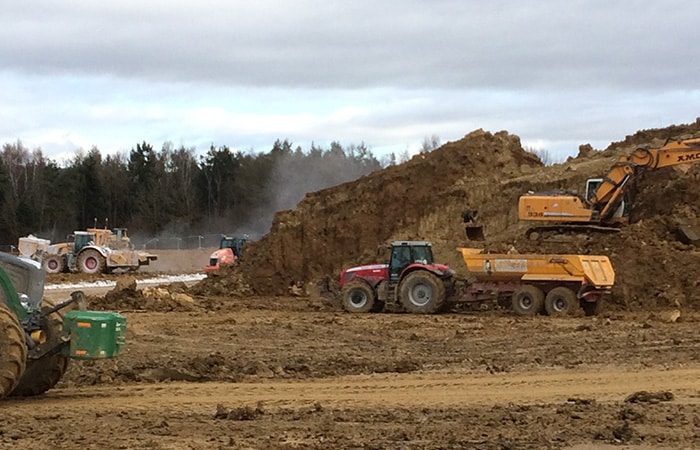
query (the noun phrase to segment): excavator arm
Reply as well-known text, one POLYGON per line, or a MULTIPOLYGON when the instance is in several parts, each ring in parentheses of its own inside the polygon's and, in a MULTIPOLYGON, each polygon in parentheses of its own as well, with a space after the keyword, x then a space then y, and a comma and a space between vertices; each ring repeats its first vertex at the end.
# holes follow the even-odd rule
MULTIPOLYGON (((692 163, 700 163, 700 138, 670 141, 658 148, 639 148, 630 154, 620 157, 600 183, 592 194, 588 191, 585 198, 570 192, 531 192, 519 198, 519 220, 544 222, 550 225, 535 226, 527 231, 529 236, 556 229, 568 229, 575 232, 584 231, 613 231, 618 230, 611 225, 626 220, 626 212, 620 208, 633 181, 644 172, 677 165, 692 163)), ((589 183, 595 181, 600 180, 590 179, 589 183)))
POLYGON ((655 170, 660 168, 689 163, 700 162, 700 139, 689 139, 691 140, 672 141, 659 148, 639 148, 630 154, 620 158, 605 177, 593 196, 589 200, 592 210, 597 212, 598 220, 605 221, 619 204, 632 181, 641 174, 649 170, 655 170))

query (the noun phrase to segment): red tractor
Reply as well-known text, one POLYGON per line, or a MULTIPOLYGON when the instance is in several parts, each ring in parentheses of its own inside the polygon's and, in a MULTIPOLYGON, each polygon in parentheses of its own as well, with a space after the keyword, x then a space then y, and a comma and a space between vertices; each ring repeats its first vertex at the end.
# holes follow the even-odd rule
POLYGON ((344 269, 340 275, 342 305, 346 311, 354 313, 379 312, 388 306, 397 307, 408 312, 428 314, 438 312, 444 305, 452 289, 454 271, 446 265, 434 263, 431 243, 424 241, 396 241, 391 244, 391 255, 388 263, 367 265, 344 269))

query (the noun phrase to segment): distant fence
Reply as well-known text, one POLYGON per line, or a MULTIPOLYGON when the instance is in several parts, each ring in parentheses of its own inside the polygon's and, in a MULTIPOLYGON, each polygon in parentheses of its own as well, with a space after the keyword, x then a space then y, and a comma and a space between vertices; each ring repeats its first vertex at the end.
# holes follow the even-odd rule
MULTIPOLYGON (((163 236, 148 238, 130 237, 133 243, 137 249, 147 250, 149 249, 158 250, 163 250, 180 249, 185 250, 205 248, 218 248, 220 244, 222 234, 205 234, 203 235, 177 236, 163 236)), ((16 245, 8 244, 0 244, 0 251, 5 252, 11 252, 16 250, 16 245)), ((252 235, 249 239, 255 239, 252 235)))
POLYGON ((194 249, 219 247, 221 234, 205 234, 207 235, 177 236, 165 236, 155 237, 142 241, 134 241, 135 246, 140 249, 160 249, 164 250, 169 249, 194 249))

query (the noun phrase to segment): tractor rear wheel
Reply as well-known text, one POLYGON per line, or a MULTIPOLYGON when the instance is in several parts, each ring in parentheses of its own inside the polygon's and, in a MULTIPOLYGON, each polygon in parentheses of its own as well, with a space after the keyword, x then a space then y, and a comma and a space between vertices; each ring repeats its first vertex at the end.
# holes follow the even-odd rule
POLYGON ((580 307, 580 303, 575 293, 571 289, 561 286, 553 289, 546 295, 545 302, 545 309, 548 315, 553 316, 560 316, 572 314, 580 307))
POLYGON ((25 371, 27 354, 27 348, 24 336, 24 331, 21 327, 18 319, 15 315, 5 304, 0 302, 0 399, 6 397, 16 386, 25 371))
POLYGON ((85 249, 78 257, 78 265, 79 271, 88 274, 93 274, 100 273, 103 271, 105 264, 105 259, 97 250, 93 249, 85 249))
MULTIPOLYGON (((11 394, 13 396, 29 397, 39 395, 44 393, 56 385, 61 379, 68 367, 69 358, 60 353, 56 353, 36 360, 29 360, 27 364, 26 369, 17 386, 11 394)), ((60 341, 60 334, 62 333, 63 321, 62 313, 56 312, 49 316, 42 318, 41 323, 42 328, 46 333, 47 345, 54 345, 60 341)), ((45 299, 42 307, 42 311, 46 311, 57 304, 53 301, 45 299)))
POLYGON ((423 270, 418 270, 407 275, 401 282, 399 289, 401 303, 405 310, 412 313, 425 314, 430 314, 438 312, 444 306, 446 295, 445 286, 441 280, 434 274, 423 270))
POLYGON ((542 309, 544 301, 544 294, 542 290, 535 286, 531 285, 521 285, 514 291, 512 298, 512 308, 517 315, 533 315, 539 313, 542 309))
POLYGON ((65 268, 63 257, 54 253, 53 255, 49 255, 44 259, 43 266, 45 271, 52 274, 59 273, 63 272, 65 268))
POLYGON ((348 312, 355 313, 367 313, 372 311, 375 305, 376 297, 375 292, 369 284, 361 280, 355 280, 346 284, 341 291, 342 301, 343 308, 348 312))

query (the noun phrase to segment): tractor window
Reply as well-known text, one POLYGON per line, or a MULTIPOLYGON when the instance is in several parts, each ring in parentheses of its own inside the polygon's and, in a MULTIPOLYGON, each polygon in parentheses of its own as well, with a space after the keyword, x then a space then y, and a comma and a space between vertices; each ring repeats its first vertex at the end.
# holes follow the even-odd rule
POLYGON ((431 247, 427 246, 422 247, 413 247, 413 262, 424 264, 433 264, 433 257, 431 247))
POLYGON ((75 242, 74 250, 76 253, 85 246, 90 244, 90 242, 94 240, 94 235, 88 234, 78 234, 80 235, 75 235, 75 237, 74 244, 75 242))
POLYGON ((390 266, 390 276, 394 277, 398 277, 403 269, 412 262, 411 253, 410 247, 406 246, 398 246, 393 248, 391 257, 390 266))

